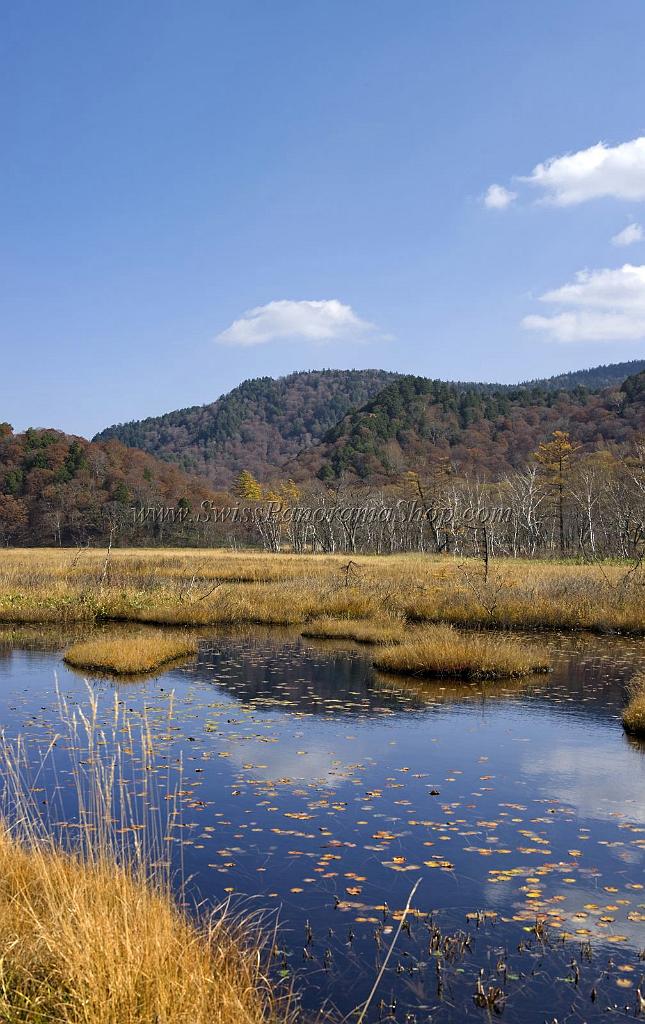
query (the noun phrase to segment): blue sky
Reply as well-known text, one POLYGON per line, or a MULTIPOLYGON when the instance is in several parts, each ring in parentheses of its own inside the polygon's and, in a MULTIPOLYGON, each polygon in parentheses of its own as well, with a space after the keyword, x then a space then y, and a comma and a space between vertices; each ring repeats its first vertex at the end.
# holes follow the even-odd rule
POLYGON ((107 424, 213 400, 245 378, 309 368, 375 366, 445 378, 511 381, 645 355, 645 142, 644 5, 642 0, 547 0, 539 5, 498 0, 218 0, 47 4, 14 0, 3 5, 0 26, 0 124, 3 151, 0 190, 0 417, 20 428, 38 424, 89 435, 107 424))

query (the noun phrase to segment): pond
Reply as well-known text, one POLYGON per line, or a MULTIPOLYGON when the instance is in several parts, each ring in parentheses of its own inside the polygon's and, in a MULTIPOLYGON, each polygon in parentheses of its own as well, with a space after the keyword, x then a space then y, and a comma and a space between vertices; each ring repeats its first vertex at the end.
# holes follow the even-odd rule
MULTIPOLYGON (((159 742, 158 766, 182 764, 180 825, 173 846, 192 895, 214 904, 230 895, 244 907, 276 914, 276 974, 295 979, 306 1012, 330 1006, 345 1015, 368 997, 414 884, 421 880, 367 1018, 405 1022, 483 1020, 490 1012, 475 1000, 477 988, 499 990, 491 1008, 509 1022, 596 1021, 611 1016, 632 1016, 645 971, 645 748, 624 735, 620 722, 626 682, 645 657, 644 641, 612 637, 541 635, 553 658, 553 674, 488 688, 427 684, 374 674, 367 651, 355 645, 305 640, 292 633, 252 631, 203 636, 197 662, 140 682, 90 681, 108 722, 115 691, 136 719, 145 713, 159 742)), ((70 703, 87 704, 86 683, 62 664, 60 637, 50 642, 0 648, 0 719, 8 735, 26 734, 33 748, 45 747, 58 727, 56 684, 70 703)), ((49 772, 40 782, 45 797, 53 776, 49 772)))

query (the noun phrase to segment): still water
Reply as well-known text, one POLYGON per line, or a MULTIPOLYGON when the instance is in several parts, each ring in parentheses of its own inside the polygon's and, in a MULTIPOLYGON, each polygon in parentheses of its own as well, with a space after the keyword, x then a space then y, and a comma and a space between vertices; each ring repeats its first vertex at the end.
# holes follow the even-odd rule
MULTIPOLYGON (((296 980, 305 1013, 329 1006, 346 1015, 368 997, 414 884, 420 879, 409 915, 370 1007, 368 1019, 407 1022, 480 1020, 500 1011, 508 1022, 585 1021, 634 1016, 638 986, 645 993, 645 747, 626 738, 619 723, 627 679, 645 663, 644 641, 617 638, 541 636, 553 655, 554 673, 524 683, 478 687, 428 685, 376 675, 361 647, 257 631, 203 637, 198 661, 146 681, 122 683, 90 680, 108 720, 115 691, 134 717, 146 715, 159 746, 160 788, 164 787, 163 765, 181 765, 181 821, 174 840, 175 855, 192 896, 214 905, 229 896, 246 910, 272 911, 277 919, 275 974, 296 980), (476 1005, 477 985, 491 993, 491 1009, 476 1005)), ((56 685, 71 703, 87 704, 86 683, 63 666, 61 637, 48 643, 0 647, 0 720, 8 736, 26 735, 33 750, 45 747, 58 727, 56 685)), ((52 773, 40 780, 45 795, 52 773)))

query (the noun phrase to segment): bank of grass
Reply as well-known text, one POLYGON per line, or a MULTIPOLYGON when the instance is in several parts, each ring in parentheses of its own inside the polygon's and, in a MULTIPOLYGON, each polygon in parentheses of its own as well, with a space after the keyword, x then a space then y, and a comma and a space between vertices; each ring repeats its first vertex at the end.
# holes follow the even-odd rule
POLYGON ((44 760, 23 740, 0 739, 0 763, 4 792, 4 817, 0 819, 0 1018, 6 1024, 288 1024, 294 1019, 288 994, 279 999, 266 974, 267 951, 255 918, 234 919, 224 909, 202 918, 187 912, 172 893, 171 842, 174 829, 176 792, 157 791, 152 770, 156 758, 147 722, 132 723, 116 694, 111 716, 88 689, 88 703, 72 709, 59 697, 62 744, 52 744, 44 760), (69 779, 64 804, 54 788, 43 801, 42 779, 51 776, 44 768, 52 757, 69 779))
POLYGON ((488 629, 580 629, 645 634, 645 575, 642 568, 629 574, 628 564, 587 565, 507 559, 493 560, 487 577, 477 560, 415 554, 387 556, 355 556, 350 574, 347 555, 303 555, 203 550, 113 549, 106 564, 106 551, 89 549, 79 552, 57 549, 6 549, 0 561, 0 622, 21 624, 57 622, 129 621, 178 627, 257 623, 270 625, 309 626, 314 620, 329 619, 375 622, 394 617, 412 624, 441 623, 488 629))
POLYGON ((107 673, 113 675, 131 675, 149 673, 163 665, 196 655, 197 651, 197 640, 180 633, 168 633, 157 630, 136 633, 130 636, 109 637, 99 637, 76 643, 65 651, 64 662, 75 668, 107 673))
POLYGON ((481 680, 520 677, 536 672, 547 672, 549 667, 548 659, 537 650, 515 640, 502 639, 490 634, 461 633, 448 624, 429 627, 420 637, 396 646, 387 647, 373 656, 374 666, 389 673, 397 673, 434 678, 446 678, 468 680, 481 680))
POLYGON ((630 699, 623 713, 622 719, 625 730, 632 735, 645 738, 645 670, 636 674, 629 683, 628 688, 630 699))
POLYGON ((197 927, 174 905, 168 892, 99 856, 89 861, 56 848, 51 842, 18 842, 5 829, 0 834, 0 1019, 11 1024, 99 1024, 258 1024, 279 1018, 269 984, 259 968, 258 948, 244 948, 242 936, 222 916, 197 927))
POLYGON ((404 637, 405 624, 403 620, 393 619, 376 619, 372 621, 341 619, 332 618, 328 616, 314 620, 300 631, 303 637, 323 639, 348 639, 359 643, 375 645, 392 645, 401 643, 404 637))

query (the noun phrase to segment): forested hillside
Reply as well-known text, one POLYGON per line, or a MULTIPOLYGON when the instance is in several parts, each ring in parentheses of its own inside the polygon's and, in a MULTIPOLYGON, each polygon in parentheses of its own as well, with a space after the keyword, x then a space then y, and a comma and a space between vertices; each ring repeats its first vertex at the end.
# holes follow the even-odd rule
POLYGON ((645 359, 640 359, 627 362, 597 366, 592 368, 565 373, 548 378, 522 382, 521 387, 541 386, 554 390, 573 390, 580 386, 584 387, 590 390, 598 390, 622 384, 627 378, 638 374, 645 369, 645 359))
POLYGON ((604 439, 617 441, 632 434, 635 425, 616 415, 618 397, 592 397, 592 392, 608 387, 615 392, 627 377, 645 369, 645 359, 569 373, 517 386, 436 381, 377 370, 325 370, 296 373, 277 379, 267 377, 246 381, 213 403, 110 427, 95 436, 95 442, 114 438, 182 467, 185 471, 204 477, 218 489, 230 488, 241 471, 247 470, 263 483, 292 472, 302 478, 312 473, 331 480, 346 470, 362 479, 390 477, 401 466, 422 458, 450 458, 460 467, 494 475, 517 463, 552 429, 569 429, 569 418, 579 421, 585 444, 604 439), (593 426, 597 409, 612 422, 593 426))
MULTIPOLYGON (((645 433, 645 370, 598 392, 579 385, 554 391, 547 382, 512 388, 450 383, 418 377, 366 372, 296 374, 277 382, 269 379, 247 382, 222 401, 219 413, 209 415, 206 408, 122 427, 125 436, 159 446, 168 459, 185 455, 184 463, 205 467, 220 486, 187 474, 177 465, 112 439, 91 442, 46 428, 14 434, 9 424, 0 424, 0 544, 78 544, 109 539, 116 524, 115 543, 228 543, 233 536, 240 544, 258 540, 252 528, 238 524, 233 531, 226 517, 192 526, 182 518, 189 508, 195 513, 203 499, 216 497, 223 506, 240 499, 327 502, 327 484, 336 492, 341 481, 343 494, 396 495, 409 486, 411 472, 423 483, 455 494, 477 485, 517 479, 536 467, 536 453, 562 430, 578 467, 592 466, 594 452, 604 452, 603 477, 614 479, 625 458, 642 462, 645 433), (175 522, 164 517, 138 522, 132 507, 179 506, 182 516, 175 522), (346 406, 372 388, 376 393, 357 408, 346 406)), ((262 543, 275 544, 277 539, 263 535, 262 543)))
POLYGON ((363 408, 348 415, 327 434, 319 446, 300 455, 289 471, 298 480, 313 476, 329 481, 348 476, 372 483, 384 483, 409 470, 424 471, 436 464, 458 474, 473 474, 485 479, 499 479, 503 474, 526 463, 533 450, 555 430, 566 431, 585 450, 630 444, 645 435, 645 403, 643 393, 644 371, 613 387, 596 393, 578 385, 574 390, 555 391, 541 384, 490 391, 409 376, 394 381, 363 408))
POLYGON ((399 375, 383 370, 322 370, 296 373, 277 379, 266 377, 246 381, 212 404, 179 410, 160 416, 113 426, 96 435, 95 442, 115 438, 127 445, 142 449, 164 459, 176 462, 186 471, 204 476, 219 488, 230 487, 241 470, 247 469, 262 481, 280 473, 284 463, 322 438, 350 410, 361 406, 399 375))
POLYGON ((8 423, 0 425, 0 544, 79 544, 109 535, 111 525, 129 520, 131 506, 138 503, 146 505, 175 504, 182 501, 196 504, 213 493, 201 482, 190 478, 179 469, 142 452, 129 449, 117 441, 94 443, 53 430, 43 429, 14 434, 8 423))

